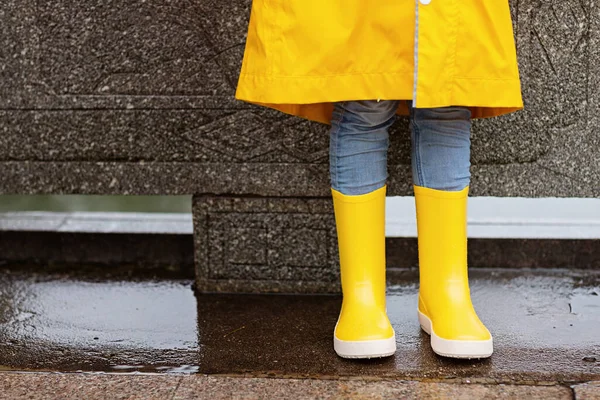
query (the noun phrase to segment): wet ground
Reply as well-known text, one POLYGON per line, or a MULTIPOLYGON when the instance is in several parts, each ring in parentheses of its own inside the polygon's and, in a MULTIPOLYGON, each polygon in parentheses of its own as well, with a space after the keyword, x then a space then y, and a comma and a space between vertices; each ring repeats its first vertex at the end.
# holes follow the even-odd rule
POLYGON ((480 316, 494 334, 495 352, 491 359, 484 361, 453 361, 436 356, 430 349, 427 336, 420 331, 416 317, 417 277, 415 271, 390 271, 388 311, 397 334, 398 350, 395 357, 373 361, 350 361, 337 358, 332 347, 332 331, 336 321, 341 300, 339 296, 231 295, 194 295, 191 280, 152 281, 96 280, 18 271, 7 268, 0 273, 0 369, 13 370, 199 373, 272 377, 349 377, 462 381, 530 383, 557 382, 582 382, 600 379, 600 272, 555 270, 472 270, 471 275, 473 301, 480 316))

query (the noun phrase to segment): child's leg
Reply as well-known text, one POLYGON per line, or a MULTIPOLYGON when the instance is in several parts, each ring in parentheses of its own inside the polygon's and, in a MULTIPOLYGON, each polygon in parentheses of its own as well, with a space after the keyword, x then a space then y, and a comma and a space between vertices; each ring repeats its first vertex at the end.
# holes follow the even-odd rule
POLYGON ((398 101, 385 101, 365 100, 343 102, 335 104, 330 133, 330 175, 332 188, 346 195, 358 195, 368 193, 386 185, 387 173, 388 129, 394 121, 395 113, 398 107, 398 101))
POLYGON ((466 221, 467 203, 470 175, 470 111, 464 107, 446 107, 434 109, 411 109, 411 125, 413 148, 412 162, 417 216, 420 279, 419 302, 419 318, 422 328, 431 335, 431 346, 436 353, 445 356, 459 358, 478 358, 489 357, 493 351, 492 336, 479 319, 471 303, 467 267, 467 226, 466 221))
POLYGON ((412 165, 413 183, 418 186, 439 190, 452 191, 462 190, 470 184, 470 146, 471 118, 470 109, 463 107, 445 107, 430 109, 411 109, 411 118, 410 122, 413 150, 412 165))
POLYGON ((369 358, 393 355, 396 349, 395 334, 386 313, 385 291, 385 207, 387 170, 388 128, 392 123, 398 106, 398 101, 353 101, 336 104, 332 123, 330 146, 330 166, 333 201, 338 239, 343 300, 341 312, 334 331, 334 348, 338 355, 348 358, 369 358))

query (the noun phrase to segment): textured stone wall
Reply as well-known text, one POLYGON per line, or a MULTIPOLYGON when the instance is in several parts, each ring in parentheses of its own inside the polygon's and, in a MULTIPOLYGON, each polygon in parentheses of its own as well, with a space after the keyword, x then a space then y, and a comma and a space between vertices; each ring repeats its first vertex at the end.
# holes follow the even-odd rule
POLYGON ((196 198, 194 220, 196 243, 197 286, 201 291, 268 292, 334 292, 339 290, 339 276, 337 242, 333 209, 330 199, 284 198, 239 198, 206 196, 196 198))
MULTIPOLYGON (((301 207, 305 198, 320 198, 326 207, 329 195, 327 127, 236 101, 233 97, 243 50, 251 0, 184 0, 170 3, 158 0, 65 1, 3 0, 0 9, 0 193, 147 194, 194 194, 197 244, 207 244, 203 228, 224 240, 243 240, 231 250, 239 265, 258 265, 247 278, 266 282, 302 280, 310 268, 321 268, 323 280, 335 278, 328 271, 332 259, 325 257, 319 266, 305 264, 294 251, 279 253, 286 240, 260 242, 270 259, 250 250, 271 231, 255 236, 258 221, 237 215, 235 209, 212 213, 210 196, 268 196, 267 203, 287 195, 283 209, 301 207), (276 276, 264 266, 286 265, 276 276), (201 225, 208 218, 213 222, 218 214, 219 225, 201 225)), ((512 7, 526 109, 512 115, 474 123, 472 195, 600 197, 600 3, 596 0, 512 0, 512 7)), ((409 140, 406 120, 400 119, 391 132, 389 195, 411 194, 409 140)), ((313 249, 311 234, 304 236, 293 229, 296 220, 251 201, 245 207, 257 206, 257 215, 279 222, 280 233, 313 249)), ((219 269, 232 268, 197 245, 199 280, 206 279, 207 263, 213 264, 213 282, 238 279, 234 270, 220 275, 219 269)), ((307 229, 322 232, 322 219, 312 219, 306 216, 307 229)), ((315 255, 323 250, 315 243, 315 255)))
MULTIPOLYGON (((240 193, 266 195, 327 196, 327 132, 324 126, 234 101, 233 97, 243 50, 250 0, 215 1, 211 0, 160 1, 84 0, 75 3, 63 0, 3 0, 0 14, 0 193, 240 193)), ((512 2, 523 84, 526 110, 506 117, 476 123, 473 136, 473 194, 508 196, 599 196, 600 95, 600 6, 596 0, 545 1, 523 0, 512 2)), ((406 121, 400 120, 393 128, 390 161, 390 193, 409 194, 409 146, 406 121)))

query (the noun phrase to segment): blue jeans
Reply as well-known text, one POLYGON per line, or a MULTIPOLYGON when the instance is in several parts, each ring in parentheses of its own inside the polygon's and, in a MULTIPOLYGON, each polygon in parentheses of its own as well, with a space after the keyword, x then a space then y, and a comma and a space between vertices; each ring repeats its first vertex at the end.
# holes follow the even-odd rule
MULTIPOLYGON (((332 188, 346 195, 356 195, 365 194, 383 187, 387 180, 387 156, 389 144, 388 129, 392 124, 400 101, 394 100, 364 100, 339 102, 335 104, 330 133, 330 175, 332 188)), ((470 184, 470 147, 471 113, 467 107, 419 108, 412 108, 409 102, 412 151, 412 173, 414 185, 445 191, 460 191, 470 184)))

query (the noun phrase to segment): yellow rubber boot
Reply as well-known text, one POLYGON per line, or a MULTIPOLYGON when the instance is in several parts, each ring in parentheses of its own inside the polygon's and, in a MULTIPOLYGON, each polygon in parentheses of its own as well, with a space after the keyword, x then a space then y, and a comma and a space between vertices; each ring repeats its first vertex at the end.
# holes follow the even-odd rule
POLYGON ((337 231, 340 262, 341 281, 343 296, 341 312, 334 331, 334 349, 339 356, 346 358, 373 358, 393 355, 396 350, 395 333, 387 316, 386 309, 385 215, 386 186, 363 195, 345 195, 331 188, 332 193, 337 231))
POLYGON ((420 285, 418 311, 419 321, 423 330, 431 335, 431 345, 435 353, 443 356, 457 358, 485 358, 491 356, 493 349, 493 340, 491 334, 478 317, 472 305, 468 280, 467 259, 467 225, 466 221, 468 192, 469 188, 456 192, 443 191, 414 186, 417 216, 420 285))

